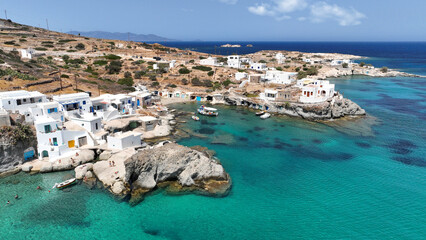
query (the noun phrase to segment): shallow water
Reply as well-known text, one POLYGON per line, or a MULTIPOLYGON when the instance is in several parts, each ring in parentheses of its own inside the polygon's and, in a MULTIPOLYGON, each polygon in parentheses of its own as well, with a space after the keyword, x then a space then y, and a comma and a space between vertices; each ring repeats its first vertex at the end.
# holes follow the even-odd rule
MULTIPOLYGON (((83 185, 77 185, 64 192, 54 191, 48 192, 55 182, 68 178, 72 172, 66 172, 31 176, 23 173, 0 180, 0 239, 216 239, 398 239, 424 239, 426 235, 426 169, 425 80, 413 78, 379 78, 349 77, 332 80, 344 94, 362 106, 377 119, 370 132, 365 125, 368 119, 349 123, 356 124, 369 134, 354 134, 322 124, 286 117, 273 117, 264 121, 254 116, 254 112, 243 108, 219 106, 220 115, 215 118, 202 117, 200 122, 192 121, 189 117, 185 127, 209 137, 181 139, 180 143, 188 146, 201 145, 216 151, 218 157, 232 178, 233 186, 229 196, 222 199, 195 195, 169 196, 161 192, 154 193, 134 208, 123 202, 116 201, 109 193, 99 189, 91 190, 83 185), (20 195, 20 200, 12 199, 16 193, 20 195), (42 191, 35 190, 38 185, 44 187, 42 191), (11 201, 10 205, 5 204, 7 200, 11 201)), ((195 111, 197 104, 184 104, 174 106, 180 110, 195 111)))

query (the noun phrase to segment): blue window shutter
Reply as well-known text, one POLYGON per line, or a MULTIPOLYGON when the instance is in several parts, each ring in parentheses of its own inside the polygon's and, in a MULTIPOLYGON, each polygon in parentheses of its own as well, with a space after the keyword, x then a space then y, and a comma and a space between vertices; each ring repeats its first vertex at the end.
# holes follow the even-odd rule
POLYGON ((54 108, 54 112, 58 112, 58 109, 56 108, 54 108))

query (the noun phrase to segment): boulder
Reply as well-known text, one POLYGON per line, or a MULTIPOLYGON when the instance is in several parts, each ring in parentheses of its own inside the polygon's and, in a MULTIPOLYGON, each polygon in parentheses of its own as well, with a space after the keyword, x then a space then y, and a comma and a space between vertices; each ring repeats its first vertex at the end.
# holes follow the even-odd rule
POLYGON ((86 174, 93 169, 93 165, 92 163, 89 163, 82 165, 75 168, 75 178, 78 179, 82 179, 86 176, 87 178, 86 174))
POLYGON ((43 162, 41 165, 40 169, 40 173, 45 173, 52 172, 53 168, 53 167, 52 163, 48 162, 43 162))
POLYGON ((33 167, 31 164, 23 164, 21 168, 23 172, 30 172, 33 167))
POLYGON ((104 160, 108 160, 111 156, 112 155, 111 151, 106 151, 102 152, 99 156, 99 160, 104 161, 104 160))

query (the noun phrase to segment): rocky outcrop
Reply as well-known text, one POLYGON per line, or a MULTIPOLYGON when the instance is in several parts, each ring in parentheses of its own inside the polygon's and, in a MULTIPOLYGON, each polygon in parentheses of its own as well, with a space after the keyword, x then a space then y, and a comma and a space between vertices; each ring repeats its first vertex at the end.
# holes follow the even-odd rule
MULTIPOLYGON (((179 188, 180 191, 194 191, 205 194, 221 195, 225 195, 230 188, 230 177, 219 162, 203 153, 174 143, 169 143, 163 146, 138 152, 130 158, 124 162, 126 170, 125 180, 131 187, 133 192, 147 192, 166 182, 172 182, 179 185, 171 185, 179 188)), ((136 194, 132 194, 132 198, 137 201, 140 196, 136 194)))
MULTIPOLYGON (((260 104, 268 106, 268 112, 281 114, 295 117, 299 117, 310 120, 324 120, 341 118, 347 116, 361 116, 366 114, 365 110, 355 103, 348 99, 344 98, 340 95, 338 95, 324 102, 307 104, 299 103, 270 102, 263 102, 260 104)), ((225 96, 226 102, 231 105, 244 106, 255 106, 259 104, 259 99, 254 100, 246 97, 234 94, 229 94, 225 96)))

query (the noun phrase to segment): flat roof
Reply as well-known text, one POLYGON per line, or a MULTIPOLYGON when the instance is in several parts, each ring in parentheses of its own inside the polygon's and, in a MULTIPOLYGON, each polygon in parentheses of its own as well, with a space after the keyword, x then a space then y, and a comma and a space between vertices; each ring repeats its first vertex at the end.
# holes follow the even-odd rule
POLYGON ((20 90, 16 91, 12 91, 0 92, 0 98, 25 98, 38 97, 45 96, 45 95, 37 91, 31 91, 31 92, 24 90, 20 90))
POLYGON ((159 120, 157 118, 150 116, 143 116, 139 118, 141 121, 150 121, 159 120))
POLYGON ((78 99, 87 98, 89 98, 90 97, 88 93, 71 93, 73 94, 68 94, 52 96, 54 100, 59 102, 64 101, 78 101, 78 99))

